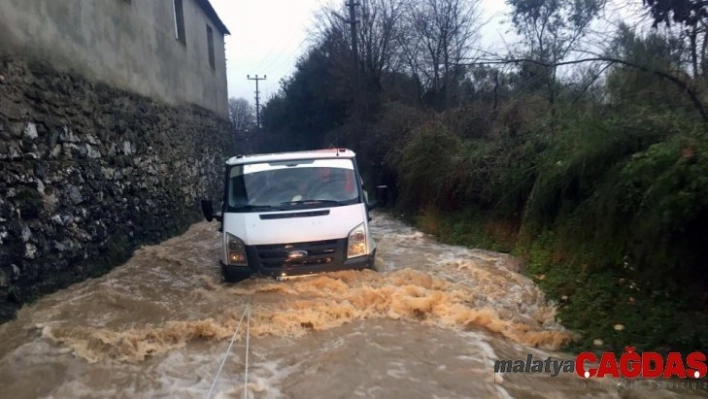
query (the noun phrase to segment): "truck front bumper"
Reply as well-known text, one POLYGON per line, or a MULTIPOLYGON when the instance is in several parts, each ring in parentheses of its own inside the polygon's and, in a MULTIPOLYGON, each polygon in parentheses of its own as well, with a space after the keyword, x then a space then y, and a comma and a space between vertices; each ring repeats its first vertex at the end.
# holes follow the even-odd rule
POLYGON ((375 262, 375 254, 372 254, 351 259, 341 262, 332 262, 327 264, 317 265, 308 265, 286 266, 274 268, 270 268, 260 267, 256 272, 257 275, 275 278, 282 278, 311 275, 316 274, 346 270, 354 270, 373 269, 375 262))
POLYGON ((376 251, 368 255, 347 259, 346 254, 347 243, 345 239, 323 242, 261 246, 247 246, 246 248, 249 266, 232 266, 221 264, 224 275, 240 276, 245 277, 251 275, 274 278, 283 278, 304 276, 333 271, 375 269, 376 251), (287 251, 302 250, 308 251, 308 256, 295 260, 286 259, 287 251))

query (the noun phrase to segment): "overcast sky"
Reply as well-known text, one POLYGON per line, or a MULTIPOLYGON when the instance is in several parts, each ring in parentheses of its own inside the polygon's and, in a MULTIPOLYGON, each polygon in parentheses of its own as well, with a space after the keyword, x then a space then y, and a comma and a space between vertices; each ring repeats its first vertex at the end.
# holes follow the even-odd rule
MULTIPOLYGON (((255 94, 255 82, 247 80, 247 75, 267 75, 267 80, 259 82, 263 101, 278 90, 282 78, 288 76, 293 72, 295 62, 307 45, 307 32, 314 26, 316 12, 332 0, 210 0, 213 6, 231 33, 226 39, 226 47, 228 90, 230 97, 244 97, 253 103, 255 94)), ((482 0, 485 21, 495 14, 500 18, 505 9, 503 0, 482 0)), ((501 34, 496 32, 504 28, 491 24, 485 28, 485 41, 490 41, 501 34)))
MULTIPOLYGON (((232 34, 226 38, 227 73, 229 97, 244 97, 253 103, 255 95, 255 82, 247 79, 247 75, 267 75, 267 80, 260 82, 262 103, 279 89, 280 80, 293 72, 295 62, 307 45, 308 30, 313 28, 317 11, 327 4, 345 4, 343 0, 210 0, 213 6, 232 34)), ((508 9, 503 0, 481 0, 482 21, 487 22, 481 32, 483 48, 503 48, 505 41, 514 42, 513 34, 507 33, 510 25, 501 25, 508 9)), ((628 0, 617 0, 624 8, 628 0)), ((631 0, 628 2, 641 4, 641 0, 631 0)))

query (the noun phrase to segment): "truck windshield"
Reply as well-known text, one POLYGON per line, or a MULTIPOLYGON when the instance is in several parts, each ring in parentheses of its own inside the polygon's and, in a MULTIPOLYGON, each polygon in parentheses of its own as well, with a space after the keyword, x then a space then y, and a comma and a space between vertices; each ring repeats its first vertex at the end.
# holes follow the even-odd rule
POLYGON ((249 210, 260 211, 271 207, 281 209, 289 207, 347 205, 359 202, 360 192, 352 159, 317 159, 240 165, 232 166, 229 172, 228 205, 230 210, 249 210))

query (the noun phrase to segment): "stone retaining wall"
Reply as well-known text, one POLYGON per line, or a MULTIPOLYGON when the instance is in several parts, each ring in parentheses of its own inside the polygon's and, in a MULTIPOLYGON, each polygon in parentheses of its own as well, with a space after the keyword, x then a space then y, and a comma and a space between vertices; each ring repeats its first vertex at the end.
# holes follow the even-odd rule
POLYGON ((50 66, 0 58, 0 322, 8 320, 22 304, 81 280, 102 274, 124 261, 141 245, 157 242, 181 233, 192 223, 200 219, 199 199, 207 197, 219 203, 224 161, 233 150, 229 123, 206 110, 193 108, 177 108, 64 73, 57 73, 50 66))

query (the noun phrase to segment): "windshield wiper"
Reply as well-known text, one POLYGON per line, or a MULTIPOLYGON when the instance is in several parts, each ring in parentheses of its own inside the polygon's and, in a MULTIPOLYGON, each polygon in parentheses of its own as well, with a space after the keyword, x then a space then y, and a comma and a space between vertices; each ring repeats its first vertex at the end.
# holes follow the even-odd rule
POLYGON ((340 205, 338 206, 345 205, 340 201, 335 200, 317 199, 310 199, 306 200, 288 201, 281 203, 281 205, 288 205, 309 204, 323 204, 340 205))
POLYGON ((232 209, 237 211, 246 210, 257 210, 262 209, 262 210, 275 208, 273 206, 269 205, 243 205, 245 206, 232 207, 232 209))

